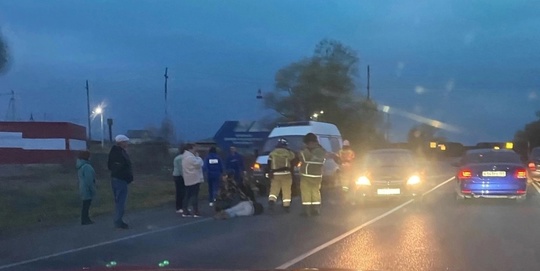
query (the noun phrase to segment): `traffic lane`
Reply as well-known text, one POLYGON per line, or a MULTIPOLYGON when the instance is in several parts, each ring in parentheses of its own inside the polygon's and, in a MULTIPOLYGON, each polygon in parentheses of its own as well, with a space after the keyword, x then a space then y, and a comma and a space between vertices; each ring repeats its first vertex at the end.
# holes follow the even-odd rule
MULTIPOLYGON (((103 266, 112 260, 123 265, 153 265, 168 259, 171 267, 184 268, 193 268, 262 269, 274 268, 276 264, 324 242, 364 221, 392 207, 394 202, 374 208, 368 212, 359 212, 349 207, 344 208, 341 204, 323 204, 322 215, 318 217, 305 218, 299 216, 301 208, 297 198, 290 214, 283 214, 281 210, 273 214, 265 214, 260 216, 237 218, 225 221, 209 221, 169 231, 157 233, 64 255, 20 266, 9 270, 28 270, 59 269, 103 266)), ((324 201, 339 197, 333 191, 324 197, 324 201)))
MULTIPOLYGON (((267 213, 261 216, 234 219, 227 221, 206 221, 196 224, 138 237, 65 254, 17 266, 5 270, 32 270, 76 268, 83 266, 102 266, 111 261, 124 264, 149 265, 168 259, 173 267, 186 268, 274 268, 276 264, 286 260, 290 257, 320 244, 398 205, 401 201, 389 201, 364 211, 342 205, 338 191, 323 191, 322 217, 302 218, 298 216, 301 207, 298 198, 293 199, 292 214, 285 215, 279 211, 274 216, 267 213), (245 254, 247 258, 237 257, 245 254)), ((430 187, 438 182, 434 180, 426 180, 430 187)), ((90 233, 98 237, 100 233, 90 233)), ((192 218, 184 221, 194 221, 192 218)))
POLYGON ((339 242, 295 264, 294 268, 307 267, 382 270, 538 270, 540 251, 540 238, 537 233, 540 222, 540 197, 536 189, 530 187, 527 201, 520 203, 506 199, 483 199, 467 201, 463 204, 456 202, 452 183, 444 186, 425 196, 422 204, 409 204, 401 210, 353 234, 339 242))
MULTIPOLYGON (((152 265, 167 259, 173 267, 184 268, 248 268, 252 269, 273 268, 279 263, 314 247, 377 216, 402 203, 403 200, 385 202, 368 210, 361 210, 340 204, 338 191, 323 191, 323 204, 321 217, 299 218, 300 206, 298 197, 294 200, 291 214, 283 214, 279 211, 273 215, 266 213, 261 216, 232 219, 228 221, 205 221, 197 224, 165 231, 79 251, 19 266, 7 270, 30 270, 59 269, 103 266, 112 260, 120 264, 139 265, 152 265)), ((437 183, 430 180, 429 183, 437 183)))

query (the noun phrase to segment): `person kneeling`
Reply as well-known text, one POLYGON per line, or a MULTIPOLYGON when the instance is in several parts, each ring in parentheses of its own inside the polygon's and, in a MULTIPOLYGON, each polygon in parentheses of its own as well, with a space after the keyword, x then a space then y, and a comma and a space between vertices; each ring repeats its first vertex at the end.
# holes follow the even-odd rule
POLYGON ((240 188, 236 185, 233 173, 230 173, 222 175, 222 184, 217 197, 215 207, 218 212, 215 216, 216 219, 225 219, 240 216, 251 216, 262 212, 259 206, 251 201, 249 197, 244 194, 240 188))

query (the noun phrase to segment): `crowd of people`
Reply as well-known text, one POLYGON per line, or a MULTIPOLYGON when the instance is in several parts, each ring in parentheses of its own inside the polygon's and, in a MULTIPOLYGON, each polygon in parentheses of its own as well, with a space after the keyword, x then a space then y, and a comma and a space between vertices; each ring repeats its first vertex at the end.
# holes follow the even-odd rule
MULTIPOLYGON (((197 151, 195 144, 188 143, 179 148, 179 153, 173 160, 173 178, 176 192, 175 199, 176 212, 184 217, 200 217, 199 202, 200 185, 206 181, 208 185, 208 203, 215 210, 214 219, 225 219, 241 216, 248 216, 261 214, 264 210, 263 205, 258 202, 250 185, 246 181, 243 157, 237 152, 236 147, 231 147, 224 162, 218 154, 215 147, 210 148, 208 155, 203 159, 197 151)), ((316 216, 320 214, 321 198, 320 190, 322 181, 323 165, 326 159, 333 159, 340 163, 342 159, 345 171, 354 156, 347 141, 343 151, 336 155, 327 152, 319 143, 316 134, 309 133, 304 136, 304 147, 300 152, 296 153, 290 150, 285 139, 279 139, 275 149, 269 154, 268 167, 270 186, 268 201, 269 210, 273 212, 280 193, 283 211, 289 214, 291 203, 291 190, 293 179, 294 168, 299 166, 302 209, 301 216, 316 216)), ((127 150, 129 138, 124 135, 117 135, 115 139, 115 144, 110 150, 107 164, 110 174, 115 206, 113 225, 120 229, 129 229, 128 224, 124 222, 123 218, 128 192, 128 186, 133 180, 133 169, 127 150)), ((95 184, 95 172, 89 162, 90 156, 90 151, 84 151, 79 154, 77 162, 79 189, 82 201, 81 224, 86 225, 94 223, 89 216, 89 208, 96 193, 95 184)), ((349 175, 345 175, 344 190, 350 185, 349 175)))

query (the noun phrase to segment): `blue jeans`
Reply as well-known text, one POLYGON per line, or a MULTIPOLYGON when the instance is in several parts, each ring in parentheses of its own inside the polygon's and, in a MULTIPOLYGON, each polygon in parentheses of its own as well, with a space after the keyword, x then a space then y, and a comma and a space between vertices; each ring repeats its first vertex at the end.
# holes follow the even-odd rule
POLYGON ((208 174, 208 189, 209 193, 208 194, 208 198, 209 202, 214 202, 217 196, 218 192, 219 191, 221 174, 208 174))
POLYGON ((127 182, 121 179, 113 178, 111 183, 112 187, 115 204, 115 209, 114 222, 117 227, 123 223, 123 218, 125 206, 127 200, 128 186, 127 182))

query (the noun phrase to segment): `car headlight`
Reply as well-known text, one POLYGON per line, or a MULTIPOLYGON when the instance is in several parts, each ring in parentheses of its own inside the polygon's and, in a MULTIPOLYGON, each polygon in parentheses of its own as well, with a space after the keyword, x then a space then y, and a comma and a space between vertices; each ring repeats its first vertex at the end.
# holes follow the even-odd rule
POLYGON ((412 185, 420 183, 420 177, 416 175, 411 176, 407 181, 407 184, 410 185, 412 185))
POLYGON ((357 185, 371 185, 370 180, 365 176, 361 176, 361 178, 360 176, 356 182, 357 185))
POLYGON ((254 163, 254 165, 252 167, 253 170, 256 171, 260 171, 261 169, 261 165, 258 163, 254 163))

